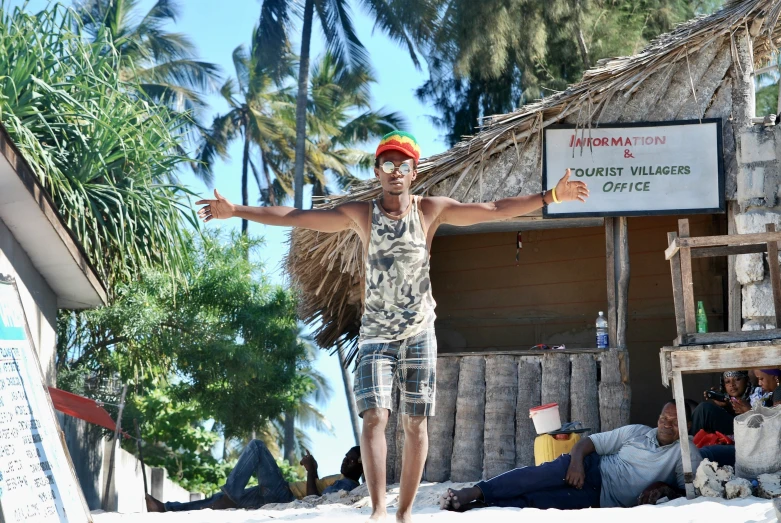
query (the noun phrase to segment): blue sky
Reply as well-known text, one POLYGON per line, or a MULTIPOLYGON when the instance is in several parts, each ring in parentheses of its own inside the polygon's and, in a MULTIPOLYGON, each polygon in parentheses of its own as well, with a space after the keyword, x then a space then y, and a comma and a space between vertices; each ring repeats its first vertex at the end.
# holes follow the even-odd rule
MULTIPOLYGON (((374 68, 377 83, 372 90, 374 110, 383 107, 402 113, 407 119, 409 131, 416 135, 425 157, 448 149, 439 131, 430 121, 429 116, 434 114, 434 109, 419 102, 413 92, 426 78, 426 72, 416 70, 407 53, 391 41, 380 31, 374 31, 371 19, 355 5, 354 20, 359 36, 369 52, 374 68)), ((248 45, 260 12, 261 0, 227 0, 220 2, 209 0, 181 0, 182 16, 171 29, 186 34, 196 43, 201 59, 221 65, 224 74, 233 74, 232 52, 240 44, 248 45)), ((343 454, 354 443, 337 359, 323 352, 316 364, 317 369, 328 377, 334 392, 332 399, 324 409, 334 428, 335 436, 310 432, 313 445, 310 450, 319 462, 321 475, 338 472, 343 454)), ((285 284, 285 275, 281 268, 281 262, 286 251, 287 229, 250 224, 250 234, 266 238, 261 256, 271 281, 280 284, 285 284)), ((233 201, 240 201, 241 147, 237 145, 230 150, 231 160, 218 163, 215 168, 215 185, 224 196, 233 201)), ((213 115, 227 112, 227 104, 218 96, 211 96, 208 101, 210 106, 204 117, 204 122, 210 122, 213 115)), ((182 182, 199 194, 208 196, 211 192, 202 182, 188 172, 182 176, 182 182)), ((323 52, 322 34, 317 27, 312 40, 313 58, 323 52)), ((207 226, 238 230, 241 224, 237 219, 224 222, 212 222, 207 226)), ((50 3, 44 0, 32 0, 27 3, 27 10, 36 11, 50 3)), ((250 186, 250 204, 256 204, 258 199, 257 187, 250 186)), ((145 13, 154 2, 150 0, 142 0, 141 6, 145 13)), ((13 0, 11 6, 23 5, 23 0, 13 0)), ((298 42, 294 42, 295 50, 299 48, 298 42)), ((366 146, 371 151, 373 143, 366 146)))

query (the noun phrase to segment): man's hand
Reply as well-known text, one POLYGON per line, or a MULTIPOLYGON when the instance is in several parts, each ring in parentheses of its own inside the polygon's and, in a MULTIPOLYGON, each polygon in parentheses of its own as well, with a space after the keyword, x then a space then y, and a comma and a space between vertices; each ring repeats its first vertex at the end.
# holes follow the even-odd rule
POLYGON ((310 454, 308 450, 305 450, 306 453, 300 461, 300 465, 304 467, 307 472, 317 472, 318 465, 314 457, 310 454))
POLYGON ((662 482, 656 482, 645 489, 638 498, 638 505, 655 505, 659 499, 666 497, 671 500, 681 497, 678 491, 667 484, 662 482))
POLYGON ((570 181, 571 169, 568 168, 564 176, 560 179, 555 188, 557 199, 562 202, 578 200, 584 203, 589 196, 589 192, 586 183, 579 181, 570 181))
POLYGON ((235 213, 235 205, 230 202, 215 189, 214 194, 216 199, 203 199, 195 202, 195 205, 206 205, 198 211, 198 215, 204 222, 208 222, 213 219, 225 219, 233 217, 235 213))
POLYGON ((581 489, 583 487, 585 480, 585 473, 582 460, 578 460, 573 457, 571 461, 566 474, 565 481, 571 486, 577 489, 581 489))

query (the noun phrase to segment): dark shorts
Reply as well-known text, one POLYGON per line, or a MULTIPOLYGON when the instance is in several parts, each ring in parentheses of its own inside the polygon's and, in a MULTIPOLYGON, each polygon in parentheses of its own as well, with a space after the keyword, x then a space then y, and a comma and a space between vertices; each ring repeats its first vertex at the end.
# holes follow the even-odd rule
POLYGON ((393 410, 393 387, 398 386, 400 391, 399 413, 414 416, 433 416, 435 408, 436 370, 437 349, 434 328, 430 327, 418 334, 404 340, 376 343, 364 343, 358 351, 354 376, 354 392, 359 413, 374 408, 382 408, 393 410))

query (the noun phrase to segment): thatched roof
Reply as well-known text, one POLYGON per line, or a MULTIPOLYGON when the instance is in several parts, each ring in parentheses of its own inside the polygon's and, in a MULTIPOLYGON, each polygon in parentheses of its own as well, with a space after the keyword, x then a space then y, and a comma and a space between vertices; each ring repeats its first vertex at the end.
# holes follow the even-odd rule
MULTIPOLYGON (((777 24, 781 10, 781 0, 734 0, 716 14, 691 20, 653 41, 641 52, 633 56, 602 60, 585 74, 581 82, 560 93, 527 105, 511 113, 485 119, 480 132, 445 152, 421 161, 418 176, 411 189, 414 194, 446 194, 463 201, 490 201, 514 171, 531 173, 539 179, 541 130, 556 123, 575 123, 587 134, 588 129, 601 123, 721 117, 728 120, 732 107, 732 78, 744 71, 737 57, 739 36, 747 31, 753 36, 754 61, 761 64, 777 47, 781 34, 777 24), (484 175, 495 191, 483 192, 484 175), (491 168, 492 163, 504 165, 502 169, 491 168)), ((351 343, 357 339, 361 310, 362 249, 357 234, 352 231, 330 234, 296 229, 291 235, 287 266, 292 282, 301 291, 300 316, 307 323, 320 323, 314 336, 322 348, 332 348, 337 342, 351 343)), ((367 201, 379 196, 381 188, 373 178, 357 184, 348 194, 332 198, 317 207, 329 207, 349 201, 367 201)), ((730 128, 725 133, 725 156, 731 148, 734 157, 734 137, 730 128)), ((529 187, 513 186, 514 195, 540 190, 538 183, 529 187)))

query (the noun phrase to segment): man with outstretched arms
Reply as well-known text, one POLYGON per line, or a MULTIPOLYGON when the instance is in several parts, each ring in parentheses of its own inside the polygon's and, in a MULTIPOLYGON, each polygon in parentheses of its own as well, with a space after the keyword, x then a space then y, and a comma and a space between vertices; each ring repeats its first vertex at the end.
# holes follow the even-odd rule
POLYGON ((416 178, 421 148, 410 133, 395 131, 384 136, 376 151, 374 173, 382 188, 382 196, 371 202, 347 202, 331 208, 303 210, 283 206, 257 207, 233 205, 215 190, 215 199, 200 200, 199 216, 205 221, 237 217, 268 225, 299 227, 329 233, 352 229, 359 235, 363 245, 365 273, 362 319, 354 377, 354 393, 363 422, 361 454, 373 509, 370 521, 380 521, 386 518, 386 442, 384 433, 392 403, 393 386, 400 387, 400 412, 405 433, 400 490, 396 520, 410 523, 412 506, 421 477, 428 449, 427 416, 434 415, 435 396, 436 342, 434 331, 435 307, 429 276, 429 251, 435 232, 441 224, 463 226, 521 216, 547 205, 574 200, 585 201, 589 193, 584 182, 570 181, 569 169, 552 191, 482 203, 461 203, 448 197, 423 197, 409 193, 416 178))

